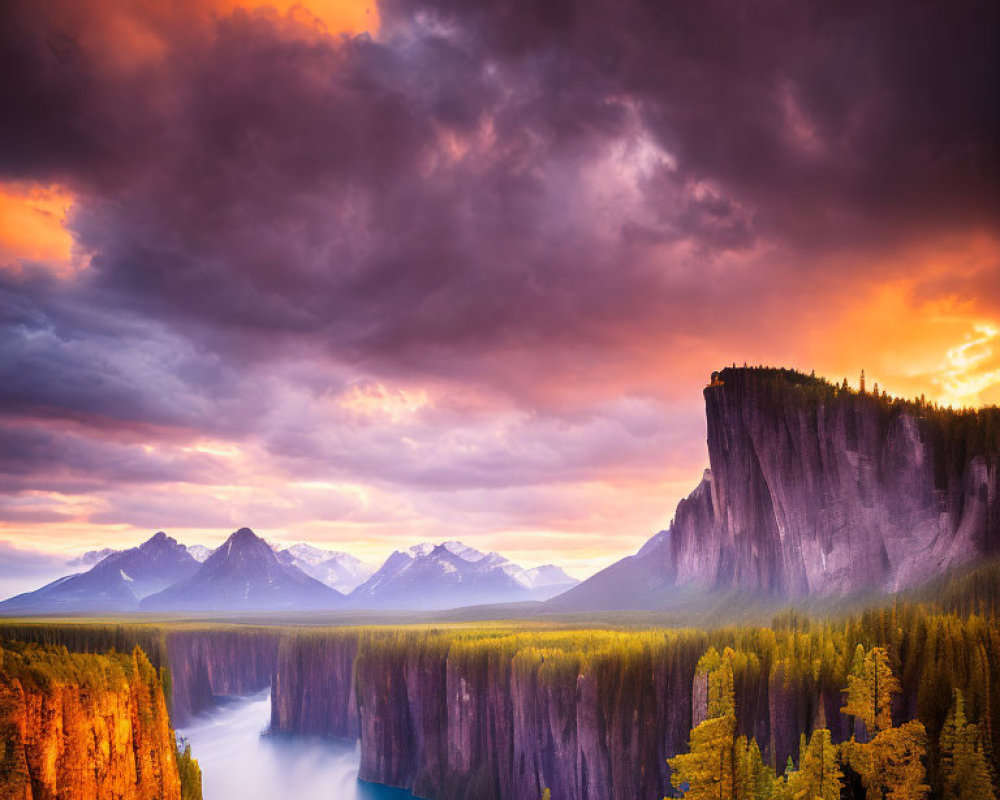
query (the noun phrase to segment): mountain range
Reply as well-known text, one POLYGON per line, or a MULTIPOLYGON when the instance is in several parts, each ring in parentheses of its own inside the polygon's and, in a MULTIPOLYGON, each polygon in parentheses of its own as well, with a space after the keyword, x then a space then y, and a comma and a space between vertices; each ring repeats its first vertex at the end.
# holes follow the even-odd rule
POLYGON ((352 592, 349 599, 356 608, 405 608, 427 610, 452 608, 464 606, 548 599, 579 583, 558 567, 549 565, 527 570, 496 553, 483 553, 454 540, 439 545, 421 544, 392 554, 380 569, 352 592))
POLYGON ((199 611, 203 610, 254 611, 289 610, 328 610, 342 607, 346 602, 343 594, 306 574, 293 564, 282 563, 270 545, 248 528, 241 528, 232 534, 227 541, 213 552, 193 574, 143 599, 139 605, 142 611, 199 611))
POLYGON ((199 568, 198 562, 189 554, 184 546, 161 531, 139 546, 126 550, 112 552, 86 571, 61 578, 35 591, 19 595, 0 603, 0 611, 7 613, 93 613, 138 610, 141 600, 193 575, 199 568))
POLYGON ((86 565, 102 552, 104 556, 88 570, 61 578, 35 591, 0 602, 0 613, 14 614, 227 611, 268 611, 361 609, 441 609, 472 605, 546 599, 578 583, 553 564, 528 570, 495 553, 486 554, 457 542, 416 545, 404 553, 393 553, 374 575, 359 559, 347 553, 300 544, 285 548, 274 546, 243 527, 215 550, 199 545, 186 547, 161 531, 132 550, 91 551, 75 562, 86 565))
POLYGON ((306 544, 296 544, 277 552, 278 558, 284 563, 292 564, 307 574, 342 593, 349 593, 372 574, 372 570, 356 557, 346 552, 325 550, 306 544))

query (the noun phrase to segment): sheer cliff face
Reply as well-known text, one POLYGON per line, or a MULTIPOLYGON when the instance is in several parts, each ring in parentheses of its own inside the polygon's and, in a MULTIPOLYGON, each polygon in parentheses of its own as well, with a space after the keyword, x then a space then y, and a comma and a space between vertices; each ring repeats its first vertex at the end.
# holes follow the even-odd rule
POLYGON ((284 638, 279 645, 271 695, 271 731, 326 736, 354 741, 359 735, 354 669, 358 640, 357 632, 319 636, 304 635, 284 638))
POLYGON ((215 695, 244 696, 262 691, 271 685, 277 659, 279 633, 274 630, 209 630, 174 631, 167 634, 166 645, 172 682, 172 702, 171 707, 174 723, 179 726, 188 721, 192 716, 213 706, 215 695))
POLYGON ((610 654, 586 670, 571 661, 557 665, 527 645, 522 651, 503 643, 474 648, 451 646, 432 635, 351 633, 294 634, 282 642, 273 694, 273 728, 281 731, 361 737, 361 779, 408 789, 417 796, 445 800, 474 796, 478 800, 516 800, 541 796, 544 787, 565 800, 632 800, 636 797, 662 797, 669 786, 666 758, 685 749, 691 724, 691 679, 704 642, 680 647, 667 636, 627 662, 610 654))
POLYGON ((839 391, 815 381, 766 370, 725 369, 705 391, 713 523, 688 525, 680 512, 671 543, 676 581, 749 588, 793 596, 815 593, 844 593, 873 588, 889 591, 909 586, 994 548, 1000 535, 997 471, 1000 443, 985 416, 959 416, 863 394, 839 391))
POLYGON ((680 590, 730 588, 778 596, 830 595, 872 590, 893 591, 918 584, 945 569, 1000 550, 1000 499, 997 480, 1000 463, 1000 411, 954 412, 844 389, 786 370, 728 369, 716 374, 705 392, 710 467, 698 488, 678 506, 671 529, 656 535, 635 555, 616 564, 549 603, 554 610, 601 608, 665 608, 680 590))
POLYGON ((20 800, 120 800, 180 800, 180 784, 166 704, 156 671, 141 656, 120 656, 113 660, 100 656, 56 656, 55 670, 44 666, 41 673, 23 669, 26 660, 37 665, 36 659, 0 650, 0 733, 5 747, 0 751, 0 796, 20 800))

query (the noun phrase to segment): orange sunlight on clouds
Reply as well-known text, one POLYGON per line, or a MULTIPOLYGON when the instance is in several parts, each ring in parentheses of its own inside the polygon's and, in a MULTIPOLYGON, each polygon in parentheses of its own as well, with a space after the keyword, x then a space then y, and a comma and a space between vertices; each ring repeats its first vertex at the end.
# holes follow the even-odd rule
POLYGON ((21 183, 0 183, 0 269, 21 271, 29 264, 39 264, 64 277, 79 271, 84 265, 84 261, 74 249, 73 237, 65 226, 67 216, 74 202, 73 195, 60 187, 21 183))
POLYGON ((376 3, 372 0, 220 0, 219 6, 222 11, 230 11, 237 8, 248 10, 272 8, 282 15, 290 14, 300 19, 304 13, 321 21, 329 34, 356 34, 377 32, 379 21, 376 3))

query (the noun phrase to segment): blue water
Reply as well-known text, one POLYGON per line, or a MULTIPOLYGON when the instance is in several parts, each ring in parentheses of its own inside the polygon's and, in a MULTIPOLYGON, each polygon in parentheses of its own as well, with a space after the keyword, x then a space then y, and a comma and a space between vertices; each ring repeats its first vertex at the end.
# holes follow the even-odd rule
POLYGON ((266 692, 252 697, 227 699, 212 711, 196 719, 178 732, 189 741, 202 770, 205 800, 340 800, 404 800, 414 797, 408 792, 364 783, 357 780, 360 757, 358 746, 310 738, 262 736, 268 727, 270 716, 270 694, 266 692))

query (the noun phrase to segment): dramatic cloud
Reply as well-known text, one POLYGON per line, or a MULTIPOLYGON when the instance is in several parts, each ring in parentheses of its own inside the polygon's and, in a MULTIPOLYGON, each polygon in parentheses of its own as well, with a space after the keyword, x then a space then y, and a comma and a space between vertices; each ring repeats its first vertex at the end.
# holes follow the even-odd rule
POLYGON ((168 527, 207 542, 244 523, 277 535, 339 542, 374 558, 414 537, 464 537, 536 561, 569 559, 583 572, 626 552, 663 524, 706 464, 699 391, 712 368, 734 361, 781 363, 852 378, 864 367, 890 390, 963 403, 999 400, 1000 260, 1000 83, 994 45, 1000 17, 995 3, 701 3, 400 0, 284 4, 14 0, 0 36, 0 213, 0 536, 50 547, 131 543, 146 529, 168 527))

